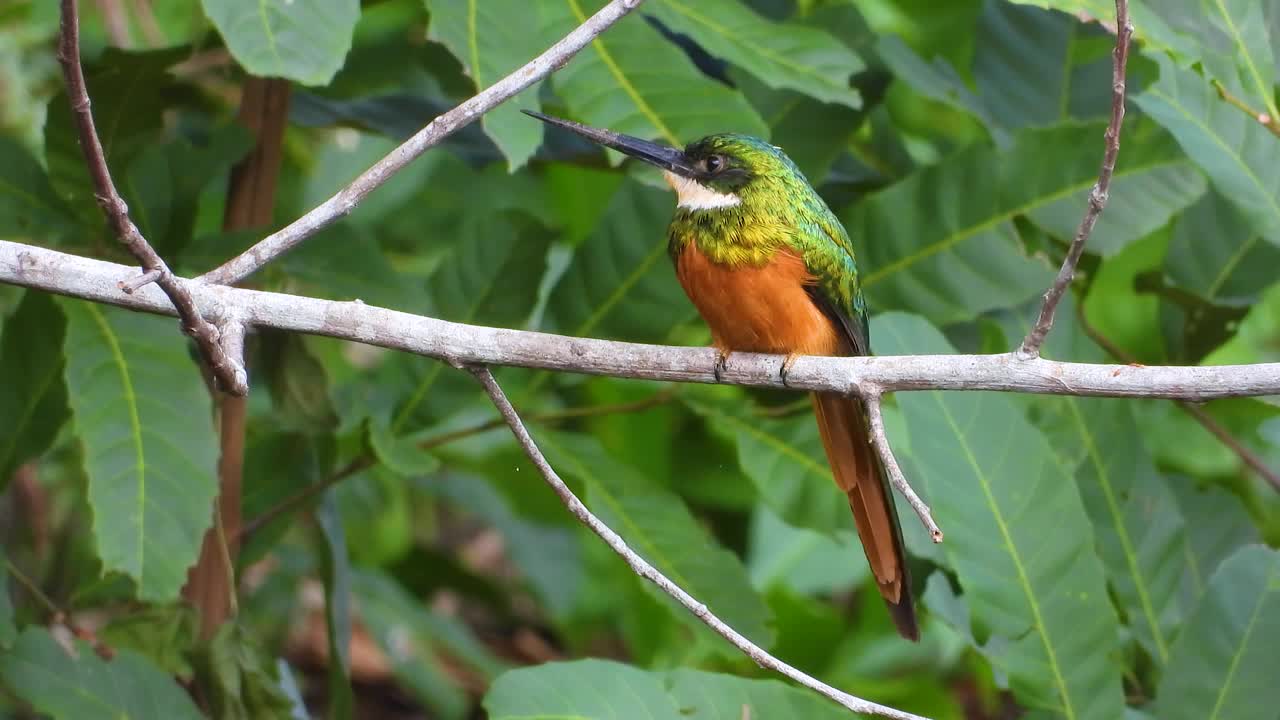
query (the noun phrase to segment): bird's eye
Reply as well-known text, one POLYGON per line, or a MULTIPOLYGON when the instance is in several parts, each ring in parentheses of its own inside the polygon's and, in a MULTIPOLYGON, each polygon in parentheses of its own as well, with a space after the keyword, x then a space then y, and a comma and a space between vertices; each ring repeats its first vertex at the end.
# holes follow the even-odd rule
POLYGON ((725 161, 722 155, 710 155, 704 159, 703 164, 706 172, 712 174, 720 171, 725 165, 725 161))

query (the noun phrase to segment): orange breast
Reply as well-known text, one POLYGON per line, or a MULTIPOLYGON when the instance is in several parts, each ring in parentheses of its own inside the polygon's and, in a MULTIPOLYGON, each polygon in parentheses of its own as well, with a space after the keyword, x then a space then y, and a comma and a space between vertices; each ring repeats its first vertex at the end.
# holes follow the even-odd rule
POLYGON ((676 261, 677 278, 712 332, 714 345, 724 350, 786 354, 829 355, 847 355, 842 336, 834 324, 814 303, 805 288, 815 283, 799 255, 786 250, 778 251, 769 263, 761 267, 720 265, 710 260, 691 241, 676 261))

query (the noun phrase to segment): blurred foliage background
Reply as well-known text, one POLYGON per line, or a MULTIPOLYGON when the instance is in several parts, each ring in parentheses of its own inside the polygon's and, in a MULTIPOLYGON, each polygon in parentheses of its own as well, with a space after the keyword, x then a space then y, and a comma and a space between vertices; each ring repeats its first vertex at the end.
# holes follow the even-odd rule
MULTIPOLYGON (((172 321, 0 286, 0 715, 21 717, 836 718, 839 709, 769 677, 645 583, 570 518, 517 449, 472 378, 437 362, 310 337, 252 334, 235 618, 208 638, 179 596, 211 521, 219 443, 210 396, 191 350, 172 321)), ((859 252, 878 354, 1005 352, 1021 339, 1074 231, 1098 168, 1109 101, 1113 5, 1105 0, 649 0, 558 72, 423 156, 341 222, 247 281, 252 287, 364 302, 456 321, 678 345, 709 342, 666 261, 664 230, 674 204, 656 176, 518 114, 526 107, 677 144, 722 130, 762 134, 789 152, 845 223, 859 252)), ((554 465, 634 548, 746 635, 797 667, 847 691, 933 718, 1279 718, 1280 497, 1229 447, 1173 402, 926 392, 900 394, 886 412, 892 444, 947 535, 937 547, 903 514, 925 629, 919 645, 898 639, 884 612, 825 464, 807 402, 793 394, 639 382, 507 369, 497 373, 554 465)), ((255 144, 235 118, 249 74, 290 81, 272 229, 316 205, 441 111, 524 63, 600 7, 600 0, 316 0, 282 2, 99 0, 81 7, 89 89, 112 171, 143 233, 181 273, 204 273, 271 229, 223 231, 234 166, 255 144)), ((1131 0, 1137 43, 1129 71, 1130 111, 1110 200, 1045 353, 1056 359, 1178 364, 1280 361, 1280 139, 1256 115, 1279 118, 1280 0, 1131 0)), ((0 18, 0 237, 129 263, 95 208, 54 55, 57 3, 5 0, 0 18)), ((1280 469, 1280 406, 1266 398, 1213 402, 1200 408, 1238 444, 1280 469)))

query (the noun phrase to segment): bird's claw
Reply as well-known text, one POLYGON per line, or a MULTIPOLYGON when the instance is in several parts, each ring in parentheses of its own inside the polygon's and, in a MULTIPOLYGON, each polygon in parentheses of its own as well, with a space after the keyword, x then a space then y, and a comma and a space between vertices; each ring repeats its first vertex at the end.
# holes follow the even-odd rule
POLYGON ((725 350, 717 349, 717 356, 713 368, 713 372, 716 383, 721 383, 723 374, 727 369, 727 361, 731 352, 725 350))
POLYGON ((796 353, 789 353, 786 356, 779 370, 779 377, 784 387, 789 387, 788 378, 790 370, 794 363, 800 355, 796 353))

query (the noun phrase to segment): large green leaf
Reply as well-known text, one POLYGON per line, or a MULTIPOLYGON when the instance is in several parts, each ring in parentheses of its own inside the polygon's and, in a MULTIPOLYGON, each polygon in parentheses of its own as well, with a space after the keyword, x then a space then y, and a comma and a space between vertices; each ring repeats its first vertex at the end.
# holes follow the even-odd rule
POLYGON ((1157 716, 1165 720, 1273 720, 1280 705, 1280 684, 1275 682, 1275 644, 1280 635, 1280 552, 1258 545, 1241 548, 1223 563, 1210 581, 1206 593, 1180 633, 1169 664, 1157 692, 1157 716))
POLYGON ((1280 248, 1266 242, 1236 207, 1226 198, 1215 190, 1208 193, 1176 218, 1164 265, 1166 275, 1176 285, 1215 303, 1235 305, 1249 305, 1256 302, 1261 292, 1276 280, 1275 268, 1280 266, 1280 248))
POLYGON ((26 292, 16 311, 4 322, 0 342, 0 395, 0 427, 6 428, 0 435, 0 490, 4 487, 18 465, 44 452, 50 445, 67 416, 67 397, 62 378, 65 319, 50 295, 31 290, 26 292))
POLYGON ((1143 110, 1171 131, 1187 154, 1202 168, 1219 191, 1237 205, 1253 225, 1254 230, 1273 243, 1280 244, 1280 142, 1251 116, 1220 100, 1208 81, 1191 70, 1181 68, 1163 56, 1158 58, 1161 80, 1133 99, 1143 110))
MULTIPOLYGON (((915 392, 897 395, 906 424, 919 485, 947 536, 943 549, 960 582, 976 638, 996 637, 981 648, 1008 679, 1023 706, 1048 710, 1069 718, 1115 718, 1122 712, 1123 698, 1113 656, 1117 639, 1117 621, 1107 596, 1102 565, 1094 554, 1093 530, 1075 486, 1041 433, 1030 427, 1015 403, 998 394, 915 392)), ((877 327, 882 351, 890 354, 955 352, 939 332, 917 317, 893 315, 879 317, 877 327)))
POLYGON ((705 402, 686 396, 688 406, 710 420, 713 426, 734 440, 741 469, 754 484, 759 495, 786 521, 792 525, 832 534, 837 530, 852 530, 851 516, 842 492, 835 486, 812 413, 804 412, 784 418, 775 419, 752 415, 750 405, 745 399, 738 398, 738 410, 726 403, 705 402))
MULTIPOLYGON (((764 602, 751 586, 745 568, 737 557, 714 541, 697 522, 680 497, 648 480, 633 469, 608 456, 598 442, 587 436, 564 433, 540 433, 538 439, 549 460, 557 470, 582 482, 587 490, 586 502, 603 521, 621 535, 636 552, 741 633, 762 646, 768 646, 772 640, 768 610, 764 602)), ((688 611, 667 603, 678 618, 699 628, 701 624, 688 611)), ((670 600, 660 590, 645 582, 645 587, 661 599, 670 600)))
POLYGON ((551 663, 511 671, 499 677, 490 688, 484 699, 484 706, 490 720, 526 720, 534 718, 579 718, 586 720, 609 718, 645 718, 649 720, 679 720, 682 716, 673 699, 663 688, 661 676, 630 666, 608 661, 588 659, 571 662, 551 663))
POLYGON ((835 720, 849 717, 848 712, 817 695, 770 679, 750 679, 690 669, 679 669, 667 672, 651 672, 615 662, 592 659, 553 663, 511 671, 500 677, 485 696, 484 706, 493 720, 513 720, 534 718, 557 719, 645 718, 649 720, 719 720, 745 718, 802 718, 806 720, 835 720))
MULTIPOLYGON (((1194 47, 1192 43, 1168 25, 1154 8, 1168 0, 1128 0, 1131 23, 1135 29, 1135 39, 1154 49, 1172 50, 1186 54, 1194 47)), ((1113 0, 1010 0, 1010 2, 1058 10, 1115 26, 1115 5, 1113 0)))
POLYGON ((1183 519, 1175 498, 1146 451, 1129 402, 1115 400, 1070 398, 1061 400, 1061 418, 1049 435, 1056 451, 1072 459, 1079 490, 1096 532, 1095 543, 1109 580, 1135 634, 1158 664, 1168 662, 1169 650, 1179 612, 1178 589, 1184 570, 1186 538, 1183 519))
POLYGON ((1183 66, 1201 63, 1208 74, 1222 83, 1250 105, 1275 117, 1277 113, 1274 91, 1277 70, 1273 63, 1272 43, 1277 39, 1270 36, 1265 14, 1275 6, 1274 0, 1164 0, 1152 4, 1152 9, 1161 16, 1173 30, 1193 40, 1195 44, 1194 51, 1179 57, 1183 66))
POLYGON ((666 227, 675 207, 671 195, 628 181, 614 197, 595 232, 575 252, 572 261, 552 292, 546 311, 546 319, 557 331, 578 336, 598 336, 640 341, 660 341, 668 337, 672 327, 692 317, 694 310, 676 280, 667 252, 666 227))
POLYGON ((67 652, 43 627, 29 627, 22 634, 12 649, 0 654, 0 678, 12 693, 56 720, 83 720, 89 718, 111 718, 115 720, 149 720, 162 717, 177 720, 200 720, 203 716, 187 694, 168 674, 158 669, 140 654, 128 649, 118 651, 110 662, 103 660, 85 643, 75 642, 75 656, 67 652))
MULTIPOLYGON (((882 309, 908 308, 939 322, 958 322, 985 310, 1016 305, 1043 291, 1052 276, 1046 262, 1025 255, 1013 219, 1026 213, 1069 239, 1099 170, 1103 125, 1091 124, 1022 132, 1008 152, 1001 153, 988 146, 974 146, 914 174, 840 214, 857 248, 865 289, 873 306, 882 309)), ((1111 199, 1115 206, 1146 210, 1143 217, 1120 219, 1117 214, 1105 213, 1096 227, 1097 247, 1112 251, 1140 237, 1197 196, 1193 167, 1162 133, 1138 130, 1129 138, 1116 170, 1111 199)))
MULTIPOLYGON (((710 134, 732 131, 767 137, 768 128, 740 94, 702 74, 681 51, 638 16, 633 16, 624 19, 594 41, 552 78, 553 85, 576 119, 595 126, 647 138, 658 138, 677 146, 710 134)), ((541 27, 546 39, 559 38, 579 24, 603 4, 602 0, 536 0, 541 16, 541 27)), ((622 157, 612 152, 614 160, 622 157)))
POLYGON ((77 301, 62 301, 61 306, 67 318, 65 377, 75 430, 84 448, 84 468, 89 480, 88 501, 93 513, 93 536, 105 570, 124 572, 136 580, 138 594, 143 599, 161 601, 174 598, 186 579, 186 571, 195 559, 205 530, 212 520, 217 448, 208 393, 175 321, 77 301))
POLYGON ((52 244, 74 231, 76 224, 69 208, 57 194, 44 170, 25 148, 14 139, 0 134, 0 234, 10 239, 30 239, 42 244, 52 244))
POLYGON ((844 104, 855 109, 861 107, 861 99, 856 89, 849 87, 849 76, 864 69, 864 64, 855 53, 826 32, 797 24, 770 22, 746 7, 738 0, 656 0, 643 8, 673 31, 688 35, 710 53, 744 69, 772 88, 786 88, 798 91, 824 102, 844 104))
MULTIPOLYGON (((449 48, 467 70, 478 90, 484 89, 536 56, 542 49, 538 33, 529 31, 538 24, 537 7, 526 0, 426 0, 431 13, 429 37, 449 48)), ((520 113, 521 109, 537 109, 537 87, 532 87, 510 99, 482 117, 481 124, 506 157, 510 169, 514 171, 525 164, 541 142, 542 127, 520 113)))
POLYGON ((308 85, 325 85, 341 69, 352 42, 352 34, 360 14, 359 0, 260 0, 254 4, 234 0, 201 0, 205 13, 217 28, 237 62, 253 75, 265 77, 281 77, 308 85))
POLYGON ((1222 561, 1243 546, 1259 542, 1259 533, 1241 499, 1220 487, 1212 486, 1198 487, 1194 481, 1186 477, 1173 475, 1167 478, 1167 482, 1175 496, 1186 522, 1187 541, 1184 547, 1184 572, 1179 600, 1185 617, 1196 606, 1222 561))

